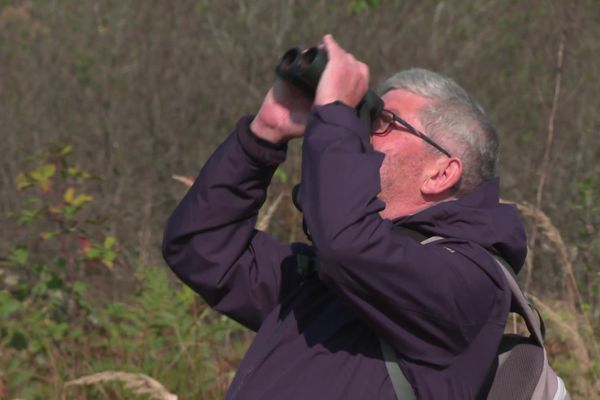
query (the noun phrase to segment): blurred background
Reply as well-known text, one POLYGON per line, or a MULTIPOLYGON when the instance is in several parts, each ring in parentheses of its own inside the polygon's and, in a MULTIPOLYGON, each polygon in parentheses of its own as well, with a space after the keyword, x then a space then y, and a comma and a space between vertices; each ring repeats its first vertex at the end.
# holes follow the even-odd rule
MULTIPOLYGON (((204 162, 242 115, 255 113, 273 80, 275 64, 288 47, 313 47, 325 33, 332 33, 341 45, 370 66, 373 87, 398 70, 419 66, 451 76, 482 104, 494 121, 502 140, 500 172, 503 199, 518 204, 528 227, 530 255, 520 278, 547 320, 549 357, 576 399, 600 399, 600 162, 599 112, 600 8, 599 0, 456 1, 412 0, 251 0, 180 0, 176 1, 108 0, 0 0, 0 216, 3 228, 0 232, 0 398, 167 398, 169 392, 185 398, 221 398, 252 335, 233 322, 213 314, 199 298, 177 283, 159 254, 164 223, 204 162), (143 395, 132 389, 135 383, 152 388, 152 378, 165 392, 143 395)), ((261 222, 281 240, 304 240, 300 216, 290 202, 291 187, 299 180, 300 148, 294 143, 272 186, 261 222)))

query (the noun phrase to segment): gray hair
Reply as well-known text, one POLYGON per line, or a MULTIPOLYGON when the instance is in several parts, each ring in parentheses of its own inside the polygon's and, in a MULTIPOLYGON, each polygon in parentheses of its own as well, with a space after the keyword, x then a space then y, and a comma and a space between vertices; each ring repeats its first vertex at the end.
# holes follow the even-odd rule
POLYGON ((387 79, 381 86, 379 90, 380 95, 394 89, 403 89, 432 100, 419 113, 419 119, 424 128, 427 135, 449 150, 451 154, 460 158, 464 166, 463 176, 455 189, 458 196, 462 196, 484 181, 495 176, 499 149, 498 136, 489 118, 481 106, 461 87, 454 80, 439 74, 421 68, 415 68, 399 72, 387 79))

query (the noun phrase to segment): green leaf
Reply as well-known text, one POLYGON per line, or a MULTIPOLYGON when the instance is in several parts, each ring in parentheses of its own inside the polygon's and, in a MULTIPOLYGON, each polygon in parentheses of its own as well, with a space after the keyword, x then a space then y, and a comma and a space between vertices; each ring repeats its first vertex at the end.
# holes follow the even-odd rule
POLYGON ((114 245, 116 242, 116 238, 112 236, 107 236, 104 241, 104 248, 107 249, 111 249, 114 245))
POLYGON ((17 191, 21 191, 33 185, 33 183, 30 178, 25 175, 25 174, 22 173, 17 176, 16 181, 17 191))
POLYGON ((72 339, 76 340, 82 337, 83 336, 83 332, 80 328, 76 327, 75 328, 71 328, 69 332, 69 337, 72 339))
POLYGON ((100 259, 100 258, 102 255, 102 249, 94 246, 86 253, 87 258, 94 260, 100 259))
POLYGON ((74 205, 71 205, 66 207, 62 210, 63 212, 63 216, 66 218, 64 219, 70 220, 73 216, 79 209, 79 208, 74 205))
POLYGON ((27 250, 21 247, 14 247, 8 257, 9 261, 10 261, 18 265, 24 266, 27 262, 28 258, 28 254, 27 250))
POLYGON ((98 180, 102 180, 102 177, 90 174, 90 173, 82 171, 76 167, 75 166, 71 166, 66 169, 66 175, 75 178, 79 178, 85 180, 90 180, 94 179, 98 180))
POLYGON ((17 221, 18 225, 28 225, 30 224, 39 218, 41 214, 41 210, 31 210, 23 209, 20 211, 20 215, 17 221))
POLYGON ((70 154, 71 154, 72 150, 72 146, 70 145, 64 145, 59 151, 59 155, 64 157, 70 154))
POLYGON ((73 187, 69 187, 65 192, 63 196, 63 198, 64 202, 68 204, 72 204, 74 200, 75 192, 75 188, 73 187))
POLYGON ((27 339, 23 333, 19 331, 15 332, 14 332, 10 340, 9 345, 9 346, 18 350, 23 350, 27 348, 28 344, 27 339))
POLYGON ((350 0, 349 7, 350 11, 354 13, 361 13, 367 11, 367 10, 377 8, 380 4, 380 0, 350 0))
POLYGON ((17 300, 12 297, 9 293, 2 291, 0 294, 0 319, 5 319, 15 312, 21 307, 21 303, 17 300))
POLYGON ((62 322, 57 324, 53 323, 49 326, 52 337, 56 340, 60 340, 64 338, 65 334, 69 328, 68 324, 64 322, 62 322))
POLYGON ((43 342, 37 339, 32 339, 34 340, 30 340, 29 345, 29 352, 33 353, 34 354, 39 352, 43 350, 44 348, 43 342))
POLYGON ((66 171, 67 175, 74 177, 77 177, 81 172, 77 167, 73 166, 69 167, 68 167, 66 171))
POLYGON ((114 261, 116 257, 116 253, 114 251, 110 250, 105 250, 102 257, 103 259, 103 261, 114 261))
POLYGON ((176 296, 179 301, 184 305, 186 309, 190 309, 194 304, 196 301, 197 296, 195 292, 188 287, 187 286, 183 286, 180 290, 176 292, 176 296))
POLYGON ((274 176, 278 179, 283 183, 286 183, 288 179, 288 176, 285 170, 281 168, 277 168, 274 174, 274 176))
POLYGON ((52 274, 48 280, 46 284, 48 289, 55 290, 61 289, 64 285, 64 280, 63 282, 62 278, 55 274, 52 274))
POLYGON ((124 304, 120 303, 111 303, 106 309, 107 314, 112 317, 119 318, 124 317, 129 312, 127 307, 124 304))
POLYGON ((90 174, 91 173, 85 172, 81 172, 79 177, 85 180, 94 180, 92 179, 98 180, 102 180, 103 178, 99 176, 90 174))
POLYGON ((79 194, 72 202, 72 204, 77 207, 81 207, 84 204, 88 202, 90 202, 94 200, 94 197, 90 195, 86 194, 79 194))
POLYGON ((48 288, 45 282, 39 282, 33 286, 31 293, 33 296, 40 297, 44 296, 48 291, 48 288))
POLYGON ((60 230, 56 230, 58 231, 46 232, 42 232, 41 235, 42 240, 48 240, 53 238, 59 234, 60 234, 60 230))
POLYGON ((73 291, 77 294, 81 296, 86 292, 87 288, 87 287, 84 283, 80 281, 77 281, 73 283, 73 291))
POLYGON ((31 172, 30 176, 37 182, 49 180, 48 179, 55 175, 56 171, 56 165, 52 164, 44 164, 46 165, 42 165, 35 170, 31 172))

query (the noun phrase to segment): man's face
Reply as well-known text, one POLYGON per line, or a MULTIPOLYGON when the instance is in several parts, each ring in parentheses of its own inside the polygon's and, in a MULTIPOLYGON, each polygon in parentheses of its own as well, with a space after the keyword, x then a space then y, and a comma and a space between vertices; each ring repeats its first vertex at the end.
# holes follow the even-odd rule
MULTIPOLYGON (((385 154, 384 160, 380 168, 381 191, 378 197, 386 203, 386 208, 380 213, 382 217, 392 219, 415 212, 415 208, 419 208, 422 201, 421 186, 426 178, 424 173, 425 167, 432 159, 431 152, 426 151, 428 145, 424 140, 401 128, 392 130, 384 136, 372 135, 371 139, 372 145, 375 150, 385 154)), ((404 119, 418 130, 424 131, 417 114, 427 103, 427 99, 402 89, 396 89, 388 92, 382 96, 384 107, 404 119)))

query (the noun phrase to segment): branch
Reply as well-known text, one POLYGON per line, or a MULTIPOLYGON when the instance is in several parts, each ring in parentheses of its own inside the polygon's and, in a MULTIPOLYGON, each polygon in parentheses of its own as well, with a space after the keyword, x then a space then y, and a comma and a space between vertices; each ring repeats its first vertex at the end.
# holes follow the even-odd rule
POLYGON ((554 138, 555 126, 555 119, 560 95, 562 74, 563 70, 564 50, 566 39, 566 28, 561 35, 557 56, 557 61, 553 100, 548 122, 548 131, 544 151, 542 166, 542 170, 538 184, 536 196, 536 207, 540 208, 542 202, 544 186, 549 169, 550 155, 554 138))
MULTIPOLYGON (((542 204, 543 194, 546 180, 550 167, 550 158, 551 150, 554 139, 555 125, 555 121, 560 94, 564 57, 564 50, 567 37, 567 28, 565 27, 561 34, 557 54, 557 60, 553 100, 548 122, 548 130, 544 150, 544 154, 542 163, 540 176, 536 193, 536 208, 540 209, 542 204)), ((537 227, 534 226, 530 236, 530 256, 527 260, 526 269, 525 289, 528 290, 530 285, 533 268, 534 251, 537 240, 537 227)), ((568 295, 572 304, 572 293, 568 291, 568 295)))
POLYGON ((283 198, 283 193, 280 193, 274 201, 270 204, 268 208, 264 214, 257 223, 256 228, 258 230, 265 231, 268 227, 273 216, 276 210, 281 202, 283 198))

